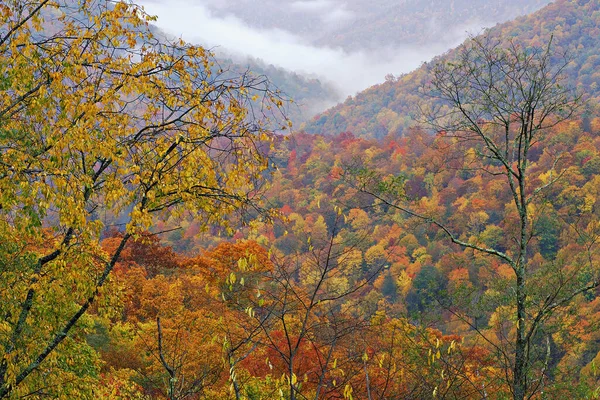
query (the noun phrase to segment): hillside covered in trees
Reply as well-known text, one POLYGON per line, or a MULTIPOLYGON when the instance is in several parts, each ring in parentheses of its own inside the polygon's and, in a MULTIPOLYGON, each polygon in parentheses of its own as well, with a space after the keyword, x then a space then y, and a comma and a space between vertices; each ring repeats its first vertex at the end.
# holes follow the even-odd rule
POLYGON ((600 141, 596 33, 600 28, 600 8, 594 1, 564 0, 472 39, 413 73, 383 82, 316 118, 305 130, 287 134, 286 99, 261 76, 232 68, 220 69, 214 56, 201 47, 155 39, 150 17, 134 4, 99 1, 76 4, 70 1, 27 3, 16 0, 0 6, 0 358, 0 398, 163 399, 510 399, 600 398, 600 141))
MULTIPOLYGON (((596 102, 600 96, 598 58, 600 51, 598 39, 600 20, 600 3, 593 1, 557 0, 536 13, 490 28, 488 33, 497 38, 512 39, 526 46, 543 47, 551 37, 555 54, 565 54, 572 60, 566 70, 572 84, 588 97, 596 102)), ((307 132, 333 134, 348 131, 360 136, 381 138, 390 133, 399 135, 408 127, 414 124, 414 120, 417 113, 416 105, 424 101, 419 91, 431 78, 431 70, 437 64, 453 58, 453 50, 433 60, 414 72, 396 77, 391 76, 387 81, 366 90, 314 118, 303 127, 307 132)))

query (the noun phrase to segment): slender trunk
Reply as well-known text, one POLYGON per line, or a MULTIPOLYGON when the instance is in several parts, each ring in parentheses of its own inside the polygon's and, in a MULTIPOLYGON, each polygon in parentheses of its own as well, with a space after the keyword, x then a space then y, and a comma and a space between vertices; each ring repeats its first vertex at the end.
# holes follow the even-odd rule
MULTIPOLYGON (((525 175, 527 163, 525 159, 519 168, 519 194, 517 206, 520 216, 520 238, 519 259, 515 270, 516 276, 517 333, 515 347, 515 360, 513 382, 513 395, 515 400, 523 400, 527 392, 528 343, 526 335, 526 299, 527 295, 526 282, 527 244, 528 216, 527 203, 525 193, 525 175)), ((524 153, 526 158, 527 153, 526 149, 524 153)))
POLYGON ((327 367, 331 359, 336 342, 337 342, 338 336, 336 335, 329 349, 327 356, 325 360, 325 364, 321 372, 314 399, 319 400, 320 392, 323 386, 325 376, 328 369, 327 367))
POLYGON ((290 400, 296 400, 296 397, 295 386, 293 382, 294 370, 293 366, 294 358, 293 354, 290 355, 290 356, 288 368, 289 378, 289 380, 290 400))
POLYGON ((364 368, 365 374, 366 383, 367 395, 368 400, 372 400, 370 386, 370 380, 368 372, 367 364, 366 359, 363 359, 364 368))
POLYGON ((519 265, 517 275, 517 286, 516 290, 517 304, 517 332, 515 354, 515 360, 513 382, 513 394, 515 400, 524 400, 527 389, 527 359, 526 354, 527 346, 525 321, 526 315, 526 306, 525 302, 526 298, 525 287, 525 269, 523 265, 519 265))
POLYGON ((234 379, 233 384, 235 395, 236 400, 241 400, 241 395, 239 386, 236 380, 235 381, 234 379))
POLYGON ((176 400, 175 391, 176 374, 174 368, 168 364, 164 355, 162 344, 162 329, 160 321, 160 317, 156 317, 157 327, 157 334, 158 350, 159 358, 163 366, 168 373, 169 376, 167 392, 167 396, 169 400, 176 400))
POLYGON ((240 389, 235 372, 235 363, 233 360, 233 356, 231 352, 228 352, 228 359, 230 370, 230 379, 231 379, 235 395, 235 399, 237 400, 241 400, 241 396, 240 389))

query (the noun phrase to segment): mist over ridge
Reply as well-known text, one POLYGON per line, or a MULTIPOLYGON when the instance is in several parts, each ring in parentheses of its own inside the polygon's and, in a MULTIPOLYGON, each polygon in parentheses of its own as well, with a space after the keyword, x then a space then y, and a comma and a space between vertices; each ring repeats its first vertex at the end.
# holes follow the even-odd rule
POLYGON ((352 0, 288 0, 284 1, 264 0, 231 0, 227 1, 207 0, 179 0, 166 2, 157 0, 144 0, 140 2, 149 13, 158 16, 157 26, 168 34, 182 38, 190 42, 205 45, 242 63, 247 56, 305 76, 319 79, 335 88, 338 96, 322 102, 318 108, 323 108, 385 80, 387 74, 398 75, 412 71, 424 62, 462 42, 468 34, 480 32, 483 28, 541 7, 550 1, 544 0, 513 0, 504 2, 488 0, 469 1, 413 0, 399 1, 381 0, 375 3, 352 0))

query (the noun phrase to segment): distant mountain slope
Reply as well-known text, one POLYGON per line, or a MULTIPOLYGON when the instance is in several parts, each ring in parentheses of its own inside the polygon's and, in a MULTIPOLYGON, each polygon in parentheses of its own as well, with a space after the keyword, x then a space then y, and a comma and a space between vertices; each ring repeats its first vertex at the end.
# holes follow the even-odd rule
MULTIPOLYGON (((600 95, 600 30, 600 3, 596 0, 558 0, 535 13, 489 29, 492 35, 504 38, 513 38, 527 46, 544 46, 553 35, 553 48, 558 53, 567 52, 572 59, 566 71, 571 80, 587 97, 599 99, 600 95)), ((380 138, 388 134, 399 134, 413 122, 410 116, 412 107, 419 98, 417 88, 427 81, 430 67, 438 61, 453 54, 450 52, 413 72, 396 78, 391 77, 384 83, 372 87, 353 97, 349 97, 345 102, 315 117, 304 127, 308 133, 327 133, 332 134, 348 131, 360 136, 380 138)))
MULTIPOLYGON (((284 98, 292 100, 288 105, 286 115, 292 122, 294 127, 297 127, 317 113, 339 102, 343 98, 332 84, 313 76, 309 76, 287 70, 283 68, 268 64, 259 59, 231 55, 220 49, 213 49, 214 57, 216 64, 215 68, 226 70, 236 75, 248 72, 256 76, 265 76, 276 89, 280 90, 284 98)), ((163 41, 170 36, 157 27, 152 26, 153 33, 163 41)))
POLYGON ((391 0, 383 2, 381 7, 374 8, 368 2, 353 0, 352 5, 362 17, 357 21, 337 29, 332 35, 320 39, 321 43, 339 45, 345 48, 351 48, 359 44, 363 47, 378 47, 383 43, 404 44, 424 44, 441 41, 449 46, 468 29, 479 29, 484 25, 488 26, 533 12, 548 4, 549 0, 407 0, 402 2, 391 0))
POLYGON ((348 51, 431 43, 443 43, 450 47, 462 35, 467 28, 476 28, 509 20, 518 16, 530 13, 548 4, 550 0, 381 0, 375 2, 359 0, 239 0, 221 1, 204 0, 200 1, 218 16, 234 15, 252 27, 267 29, 284 29, 301 36, 315 45, 333 47, 340 47, 348 51))
POLYGON ((242 73, 248 70, 254 75, 264 75, 277 89, 281 91, 284 97, 293 101, 287 107, 287 117, 292 121, 294 129, 298 127, 317 113, 341 101, 340 95, 332 85, 315 77, 311 77, 268 64, 259 59, 232 57, 216 52, 215 57, 221 68, 227 69, 233 72, 242 73))
POLYGON ((374 1, 350 0, 137 0, 159 16, 158 26, 175 35, 184 35, 184 39, 211 46, 230 54, 239 54, 234 60, 242 68, 249 66, 249 70, 274 72, 270 79, 301 106, 292 108, 291 118, 297 125, 350 95, 382 81, 387 73, 405 73, 417 67, 421 63, 459 43, 465 36, 467 31, 477 31, 486 26, 537 10, 551 0, 380 0, 374 1), (246 56, 265 60, 265 65, 245 61, 246 56), (277 70, 277 65, 293 72, 277 70))

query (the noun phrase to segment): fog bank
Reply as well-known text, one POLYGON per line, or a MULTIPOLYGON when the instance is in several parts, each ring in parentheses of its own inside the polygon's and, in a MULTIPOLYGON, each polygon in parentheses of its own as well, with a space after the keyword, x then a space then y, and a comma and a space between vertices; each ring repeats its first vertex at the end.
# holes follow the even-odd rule
MULTIPOLYGON (((372 85, 383 82, 385 75, 390 73, 397 75, 408 72, 416 68, 422 63, 447 50, 447 36, 443 44, 433 44, 425 48, 405 46, 399 47, 382 47, 376 50, 348 52, 340 48, 317 47, 304 38, 282 29, 261 29, 253 27, 233 15, 217 16, 199 0, 181 0, 160 2, 155 0, 145 0, 141 2, 148 13, 158 16, 157 26, 168 34, 180 37, 189 42, 212 47, 231 53, 250 56, 261 59, 266 62, 296 72, 318 76, 332 82, 343 96, 352 95, 372 85)), ((323 21, 334 21, 351 18, 353 14, 332 0, 304 0, 291 3, 292 9, 318 14, 323 21)), ((467 36, 466 30, 480 30, 481 26, 473 26, 459 28, 447 34, 454 37, 457 45, 467 36)))

